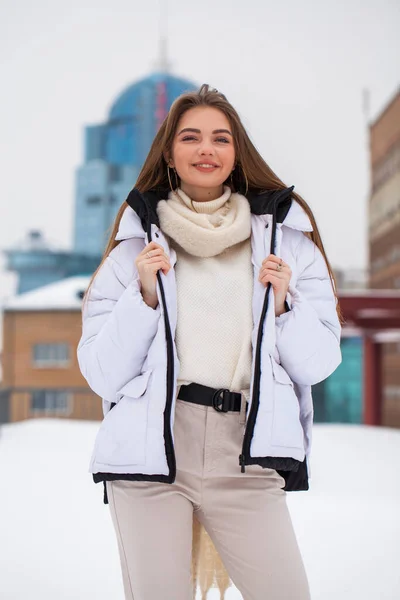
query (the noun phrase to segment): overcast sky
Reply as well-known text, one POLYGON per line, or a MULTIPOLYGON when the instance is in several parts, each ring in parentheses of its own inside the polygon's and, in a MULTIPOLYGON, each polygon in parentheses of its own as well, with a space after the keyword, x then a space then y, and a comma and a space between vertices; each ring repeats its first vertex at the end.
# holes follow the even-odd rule
MULTIPOLYGON (((396 0, 275 0, 203 0, 199 2, 169 0, 168 33, 172 73, 200 83, 207 82, 221 90, 238 110, 257 148, 287 185, 295 185, 314 211, 332 266, 344 268, 365 267, 367 259, 366 212, 369 184, 366 117, 363 112, 362 90, 370 89, 370 119, 376 118, 400 85, 400 2, 396 0)), ((66 2, 42 0, 0 0, 0 129, 1 133, 0 156, 1 185, 0 208, 0 249, 17 244, 30 228, 41 228, 51 242, 65 248, 71 246, 74 196, 74 174, 83 157, 83 126, 104 121, 112 101, 126 86, 152 71, 157 61, 160 20, 160 0, 70 0, 66 2)), ((0 273, 0 299, 11 292, 14 282, 13 277, 0 273)))

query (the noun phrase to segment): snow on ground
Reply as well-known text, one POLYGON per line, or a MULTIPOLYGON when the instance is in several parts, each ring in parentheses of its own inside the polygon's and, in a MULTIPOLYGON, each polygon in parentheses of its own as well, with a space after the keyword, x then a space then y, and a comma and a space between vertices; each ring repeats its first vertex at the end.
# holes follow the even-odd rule
MULTIPOLYGON (((99 424, 95 422, 41 419, 5 425, 0 430, 0 599, 6 600, 124 600, 117 547, 108 507, 102 501, 102 484, 95 485, 87 470, 94 440, 99 424)), ((312 478, 310 492, 287 493, 288 503, 309 577, 313 600, 394 600, 400 598, 400 479, 398 469, 398 459, 400 451, 400 431, 362 426, 315 425, 312 459, 312 478)), ((241 594, 232 587, 226 594, 226 600, 241 600, 241 594)), ((210 600, 220 597, 215 589, 209 593, 210 600)))

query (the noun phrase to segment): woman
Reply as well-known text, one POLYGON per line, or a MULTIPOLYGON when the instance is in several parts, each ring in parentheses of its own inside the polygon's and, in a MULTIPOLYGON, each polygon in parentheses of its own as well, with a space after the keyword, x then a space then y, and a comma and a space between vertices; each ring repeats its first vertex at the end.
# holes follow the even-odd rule
POLYGON ((310 207, 271 171, 251 142, 235 110, 222 94, 204 84, 197 93, 187 93, 176 99, 159 130, 135 186, 120 209, 102 261, 86 293, 83 311, 83 332, 78 348, 79 367, 92 389, 103 398, 104 418, 97 436, 90 466, 95 482, 103 481, 118 541, 126 599, 133 600, 185 600, 194 595, 199 582, 204 599, 210 586, 218 585, 222 599, 231 579, 247 600, 303 600, 311 598, 306 574, 286 503, 286 491, 307 490, 313 414, 311 386, 329 376, 341 362, 340 343, 341 318, 332 274, 310 207))

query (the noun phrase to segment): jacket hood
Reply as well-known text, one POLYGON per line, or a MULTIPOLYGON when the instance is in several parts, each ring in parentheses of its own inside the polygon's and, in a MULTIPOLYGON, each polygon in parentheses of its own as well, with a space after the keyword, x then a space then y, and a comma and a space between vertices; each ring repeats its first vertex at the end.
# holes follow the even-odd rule
MULTIPOLYGON (((312 231, 313 227, 307 214, 297 201, 292 198, 293 186, 280 190, 269 190, 261 193, 251 191, 245 196, 249 202, 251 213, 257 215, 276 214, 276 221, 288 227, 302 231, 312 231)), ((160 227, 157 211, 157 203, 168 196, 165 191, 153 190, 141 193, 137 188, 133 188, 126 199, 128 205, 121 219, 119 229, 115 238, 117 241, 134 237, 145 237, 145 233, 149 231, 152 223, 160 227)))

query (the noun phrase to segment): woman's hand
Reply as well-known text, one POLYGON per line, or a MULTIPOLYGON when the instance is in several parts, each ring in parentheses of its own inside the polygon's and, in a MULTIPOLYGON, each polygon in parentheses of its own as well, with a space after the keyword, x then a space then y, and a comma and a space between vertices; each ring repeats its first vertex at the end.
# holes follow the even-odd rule
POLYGON ((156 289, 157 273, 160 268, 166 276, 171 267, 169 257, 165 254, 164 249, 161 245, 153 241, 148 244, 136 258, 135 263, 139 275, 141 286, 141 293, 144 300, 148 305, 155 309, 157 307, 158 301, 156 289))
POLYGON ((279 316, 285 312, 285 302, 288 289, 292 273, 291 268, 281 258, 277 257, 273 254, 271 254, 263 260, 259 275, 259 281, 267 286, 268 282, 271 282, 275 299, 275 316, 279 316))

